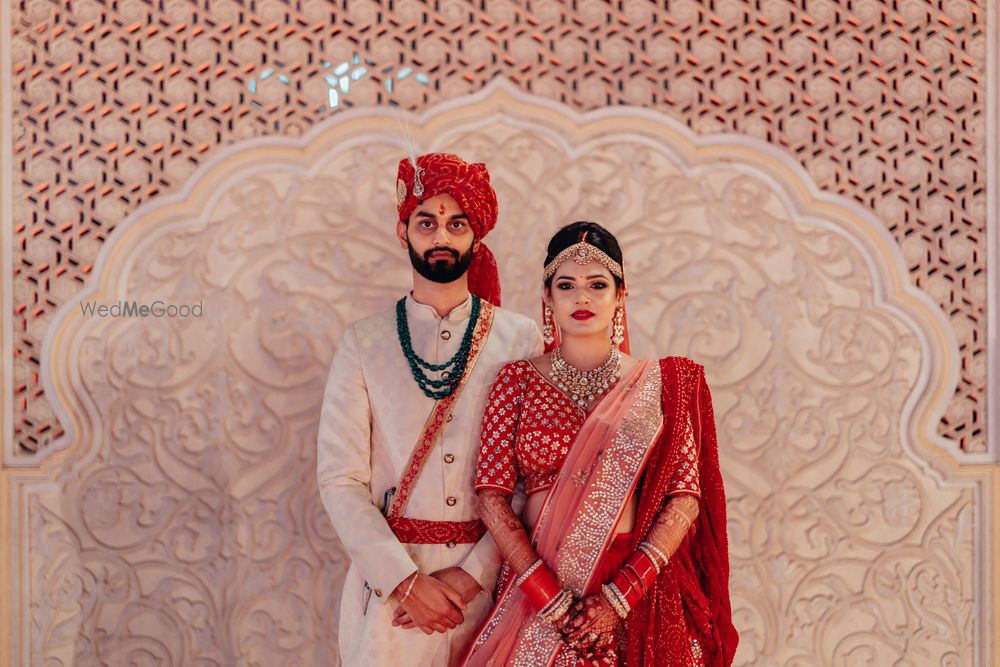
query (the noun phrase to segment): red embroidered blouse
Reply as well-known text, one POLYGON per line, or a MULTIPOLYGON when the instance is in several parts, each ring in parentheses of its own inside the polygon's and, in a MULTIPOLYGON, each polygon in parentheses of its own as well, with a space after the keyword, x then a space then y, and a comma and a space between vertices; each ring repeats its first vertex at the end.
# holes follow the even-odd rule
MULTIPOLYGON (((578 431, 588 414, 540 373, 527 359, 504 364, 490 392, 483 418, 480 453, 475 486, 476 490, 491 488, 513 494, 518 477, 522 478, 528 495, 549 489, 554 482, 578 431)), ((688 493, 700 495, 697 447, 692 438, 687 438, 689 445, 682 448, 668 493, 688 493)))

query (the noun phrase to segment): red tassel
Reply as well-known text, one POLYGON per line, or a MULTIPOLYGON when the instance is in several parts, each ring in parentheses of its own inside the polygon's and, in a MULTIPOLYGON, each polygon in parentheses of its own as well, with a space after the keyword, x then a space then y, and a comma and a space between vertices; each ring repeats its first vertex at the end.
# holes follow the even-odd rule
POLYGON ((475 252, 467 273, 469 292, 491 303, 496 307, 500 307, 501 291, 497 265, 493 254, 485 243, 481 243, 479 249, 475 252))

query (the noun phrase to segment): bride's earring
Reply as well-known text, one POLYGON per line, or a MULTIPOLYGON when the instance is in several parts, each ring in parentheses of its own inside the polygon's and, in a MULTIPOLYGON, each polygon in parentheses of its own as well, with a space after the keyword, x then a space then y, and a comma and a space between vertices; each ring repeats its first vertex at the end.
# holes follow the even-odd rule
POLYGON ((553 314, 551 308, 546 304, 543 310, 543 340, 546 345, 551 345, 555 339, 554 331, 553 314))
POLYGON ((624 309, 621 307, 617 307, 613 320, 613 334, 611 339, 615 345, 621 345, 624 340, 624 330, 623 319, 624 309))

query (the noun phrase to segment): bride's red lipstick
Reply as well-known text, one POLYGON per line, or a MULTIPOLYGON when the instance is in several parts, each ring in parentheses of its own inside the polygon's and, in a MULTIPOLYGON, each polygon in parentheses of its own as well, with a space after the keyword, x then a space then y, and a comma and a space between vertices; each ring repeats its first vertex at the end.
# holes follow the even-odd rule
POLYGON ((571 315, 574 319, 584 321, 596 316, 596 314, 592 312, 585 310, 576 310, 571 315))

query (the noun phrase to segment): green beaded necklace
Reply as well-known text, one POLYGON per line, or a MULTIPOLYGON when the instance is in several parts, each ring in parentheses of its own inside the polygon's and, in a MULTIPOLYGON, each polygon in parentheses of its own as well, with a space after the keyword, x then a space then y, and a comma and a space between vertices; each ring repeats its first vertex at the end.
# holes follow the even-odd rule
POLYGON ((398 335, 404 356, 409 364, 413 377, 424 394, 433 399, 438 400, 451 396, 465 372, 473 334, 478 321, 481 309, 481 299, 473 294, 470 320, 458 350, 452 358, 443 364, 432 364, 425 361, 415 353, 412 346, 405 307, 406 297, 400 299, 396 305, 396 319, 398 335), (423 369, 434 372, 439 371, 447 371, 441 380, 430 379, 423 369))

